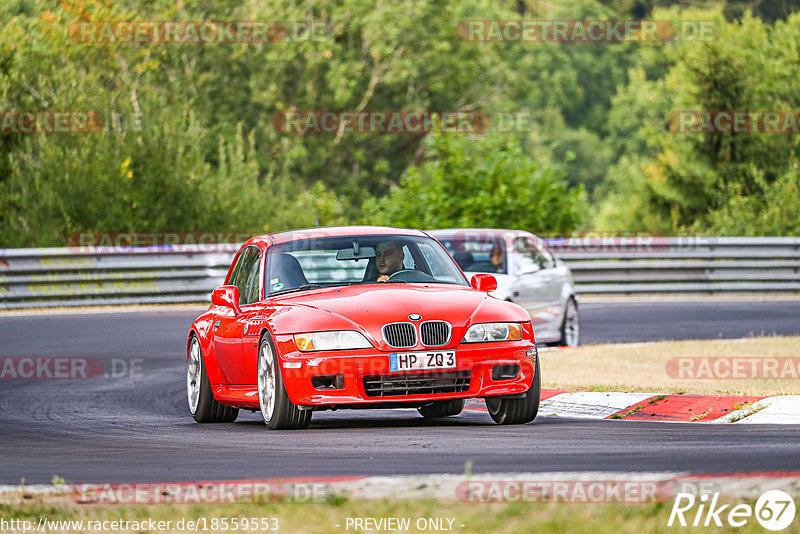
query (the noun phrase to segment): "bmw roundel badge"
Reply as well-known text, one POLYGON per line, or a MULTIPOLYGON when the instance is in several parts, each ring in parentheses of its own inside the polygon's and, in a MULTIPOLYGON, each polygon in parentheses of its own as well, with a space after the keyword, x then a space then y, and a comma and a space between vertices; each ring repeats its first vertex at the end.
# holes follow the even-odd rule
POLYGON ((412 321, 418 321, 422 319, 421 315, 415 313, 413 314, 408 315, 408 319, 412 321))

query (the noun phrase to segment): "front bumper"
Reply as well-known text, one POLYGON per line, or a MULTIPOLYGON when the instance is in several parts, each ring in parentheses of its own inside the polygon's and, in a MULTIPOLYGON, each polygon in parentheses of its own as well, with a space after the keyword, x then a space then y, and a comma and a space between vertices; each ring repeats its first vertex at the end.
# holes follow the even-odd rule
POLYGON ((446 399, 525 394, 533 384, 536 356, 535 344, 530 341, 517 341, 465 344, 446 349, 415 348, 398 350, 394 352, 430 352, 455 350, 457 367, 449 369, 410 371, 390 371, 389 353, 371 349, 340 351, 298 352, 290 335, 277 341, 281 365, 281 374, 288 395, 293 404, 304 406, 328 406, 409 403, 446 399), (388 395, 376 394, 375 384, 382 381, 391 385, 398 382, 417 384, 442 383, 446 386, 406 394, 397 394, 397 387, 388 395), (519 370, 513 378, 493 378, 495 366, 516 366, 519 370), (448 378, 458 375, 457 386, 449 387, 448 378), (327 378, 321 384, 320 377, 327 378), (365 386, 365 377, 370 387, 365 386))

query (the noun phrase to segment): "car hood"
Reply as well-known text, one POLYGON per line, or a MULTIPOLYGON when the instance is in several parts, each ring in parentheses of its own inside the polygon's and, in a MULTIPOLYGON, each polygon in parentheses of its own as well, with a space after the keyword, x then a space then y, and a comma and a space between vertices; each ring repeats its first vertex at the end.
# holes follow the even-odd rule
POLYGON ((288 294, 270 299, 274 311, 268 320, 274 334, 281 334, 344 329, 361 331, 379 347, 383 346, 381 329, 384 324, 395 322, 409 322, 409 314, 420 314, 421 321, 440 320, 449 322, 453 329, 452 341, 457 345, 471 324, 483 322, 528 322, 530 318, 523 308, 511 303, 502 301, 468 287, 448 284, 398 284, 372 284, 327 288, 288 294))

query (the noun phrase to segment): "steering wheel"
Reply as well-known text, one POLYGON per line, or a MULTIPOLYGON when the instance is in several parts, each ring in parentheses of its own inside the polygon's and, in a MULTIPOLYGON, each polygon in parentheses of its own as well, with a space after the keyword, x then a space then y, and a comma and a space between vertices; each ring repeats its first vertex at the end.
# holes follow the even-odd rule
POLYGON ((396 272, 389 276, 386 282, 398 282, 421 283, 432 282, 436 280, 435 277, 416 269, 403 269, 396 272))
POLYGON ((417 270, 413 269, 401 269, 390 275, 388 279, 390 280, 396 276, 403 273, 411 272, 415 272, 417 270))

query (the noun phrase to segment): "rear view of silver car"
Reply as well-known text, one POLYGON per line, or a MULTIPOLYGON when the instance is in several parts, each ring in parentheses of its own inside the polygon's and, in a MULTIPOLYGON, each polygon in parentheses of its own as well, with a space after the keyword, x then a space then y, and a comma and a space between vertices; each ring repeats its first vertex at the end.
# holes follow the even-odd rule
POLYGON ((580 327, 578 311, 578 300, 570 270, 565 264, 550 253, 543 241, 531 233, 517 230, 487 229, 448 229, 427 232, 440 241, 450 253, 468 277, 477 273, 491 273, 497 280, 498 288, 490 294, 496 298, 513 302, 525 308, 532 318, 537 342, 576 347, 580 342, 580 327))

